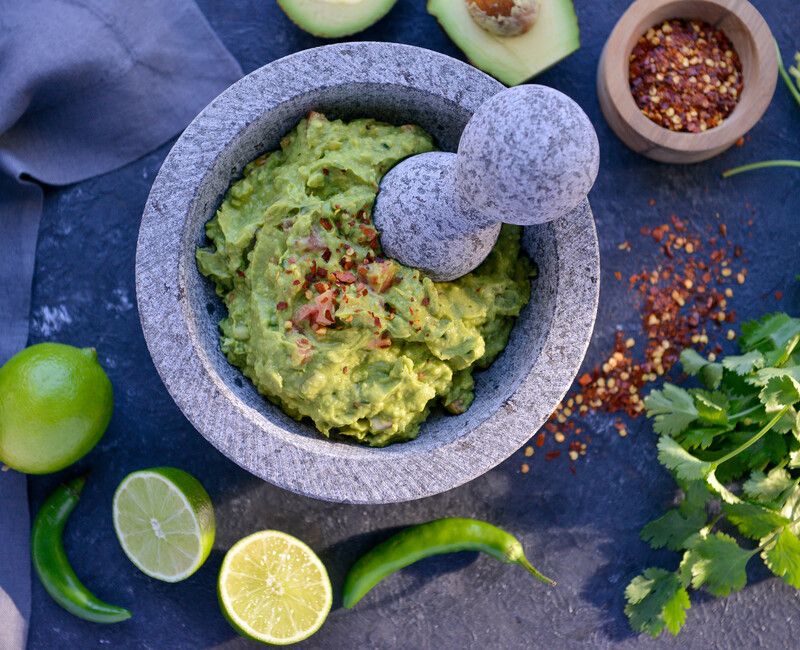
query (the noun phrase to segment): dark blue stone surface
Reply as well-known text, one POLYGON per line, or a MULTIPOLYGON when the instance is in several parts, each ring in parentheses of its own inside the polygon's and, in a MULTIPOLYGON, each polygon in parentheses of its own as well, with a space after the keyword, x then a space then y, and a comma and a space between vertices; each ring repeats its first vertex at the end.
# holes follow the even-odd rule
MULTIPOLYGON (((105 627, 80 621, 58 608, 35 581, 30 647, 35 648, 150 648, 245 647, 218 612, 214 582, 224 551, 236 540, 259 529, 277 528, 301 537, 322 555, 338 592, 349 564, 363 551, 397 527, 449 514, 486 518, 520 535, 533 562, 560 582, 556 589, 547 589, 522 571, 470 553, 425 561, 388 580, 351 611, 341 609, 338 596, 327 624, 303 648, 452 648, 601 647, 796 648, 800 594, 753 563, 750 585, 726 600, 697 595, 682 636, 656 642, 632 635, 622 612, 624 587, 633 576, 654 562, 675 566, 676 555, 651 551, 637 536, 641 525, 660 513, 673 496, 673 482, 656 463, 653 433, 644 419, 636 422, 625 440, 617 435, 608 416, 587 417, 593 440, 574 476, 563 459, 546 462, 540 453, 528 460, 519 453, 488 474, 452 492, 413 503, 384 506, 346 506, 317 502, 278 490, 245 473, 206 443, 177 410, 153 369, 139 326, 134 295, 134 256, 139 220, 150 185, 170 145, 120 170, 74 186, 48 190, 40 238, 33 301, 31 342, 50 340, 95 347, 116 388, 116 410, 108 434, 76 470, 91 468, 91 478, 66 533, 66 547, 78 574, 100 596, 135 611, 132 621, 105 627), (126 560, 114 536, 110 504, 115 486, 129 471, 157 465, 175 465, 197 475, 214 498, 219 532, 210 560, 194 577, 175 586, 150 580, 126 560), (531 472, 520 474, 521 461, 530 460, 531 472)), ((708 162, 690 167, 656 165, 628 151, 604 125, 595 94, 595 69, 603 42, 628 2, 577 0, 583 49, 536 80, 566 92, 584 107, 599 132, 602 156, 600 176, 591 196, 601 242, 603 269, 600 313, 585 367, 594 366, 609 354, 616 326, 638 332, 635 303, 613 271, 629 275, 655 263, 658 253, 639 234, 639 227, 659 225, 675 213, 701 231, 723 222, 744 248, 750 277, 729 303, 742 319, 780 308, 796 313, 800 304, 798 218, 800 174, 778 169, 722 181, 720 171, 741 162, 774 157, 800 157, 800 111, 781 84, 766 117, 753 129, 745 145, 708 162), (617 248, 625 239, 634 244, 631 253, 617 248)), ((247 72, 281 56, 322 43, 294 27, 271 0, 200 1, 201 6, 222 39, 247 72)), ((401 0, 387 18, 359 38, 411 43, 461 57, 419 0, 401 0)), ((756 0, 787 55, 800 47, 800 7, 795 0, 756 0)), ((31 507, 35 511, 52 488, 71 472, 30 479, 31 507)))

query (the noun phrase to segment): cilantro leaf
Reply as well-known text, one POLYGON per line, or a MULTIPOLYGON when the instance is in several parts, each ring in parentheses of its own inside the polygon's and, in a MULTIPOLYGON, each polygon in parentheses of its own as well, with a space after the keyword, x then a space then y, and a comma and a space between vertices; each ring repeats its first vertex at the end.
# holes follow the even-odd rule
POLYGON ((782 354, 789 345, 793 338, 800 334, 800 319, 793 318, 785 313, 773 313, 765 316, 759 320, 743 323, 739 340, 740 348, 744 351, 758 350, 762 352, 769 351, 777 351, 782 354))
POLYGON ((647 633, 655 638, 661 634, 666 627, 675 636, 685 623, 686 611, 690 606, 689 596, 676 574, 657 568, 648 568, 643 574, 635 577, 625 590, 626 601, 625 612, 633 629, 639 632, 647 633))
POLYGON ((728 425, 728 418, 727 411, 729 407, 729 402, 726 396, 720 392, 710 392, 697 389, 689 391, 694 399, 699 418, 706 423, 711 425, 724 427, 728 425))
POLYGON ((789 376, 774 376, 769 378, 759 394, 759 398, 764 405, 768 413, 777 411, 787 405, 800 401, 800 384, 789 376))
POLYGON ((731 504, 740 503, 741 499, 732 492, 718 479, 716 470, 709 473, 706 479, 708 484, 713 490, 717 492, 723 501, 731 504))
POLYGON ((675 508, 668 511, 662 516, 646 524, 640 534, 641 538, 656 549, 666 547, 675 551, 683 549, 686 540, 696 533, 706 524, 707 518, 705 510, 696 510, 684 515, 679 509, 675 508))
POLYGON ((686 517, 692 512, 700 509, 704 510, 706 505, 712 496, 705 482, 701 481, 678 481, 680 487, 684 497, 678 506, 678 510, 686 517))
POLYGON ((762 553, 762 557, 765 563, 773 573, 795 588, 800 589, 800 539, 788 528, 784 528, 773 541, 767 545, 762 553))
POLYGON ((696 589, 704 586, 714 596, 726 596, 743 588, 747 581, 745 567, 755 552, 742 549, 733 538, 721 532, 697 540, 685 554, 681 570, 684 576, 691 575, 691 584, 696 589))
MULTIPOLYGON (((769 432, 754 444, 717 468, 717 477, 724 483, 741 479, 751 470, 761 470, 771 464, 779 464, 789 452, 785 436, 773 430, 769 432)), ((737 429, 726 434, 726 443, 732 448, 736 448, 754 436, 754 432, 747 430, 741 430, 737 429)))
POLYGON ((704 386, 710 389, 716 389, 720 386, 723 376, 723 368, 721 364, 717 363, 709 363, 701 369, 699 377, 704 386))
POLYGON ((687 391, 666 382, 662 390, 654 390, 645 398, 644 403, 649 417, 654 417, 654 429, 657 433, 669 435, 677 435, 686 429, 689 424, 698 418, 698 413, 691 395, 687 391))
POLYGON ((745 502, 737 503, 723 503, 722 508, 729 521, 735 525, 741 534, 752 539, 759 540, 771 534, 777 529, 791 523, 789 519, 777 512, 758 505, 745 502))
POLYGON ((688 374, 694 376, 698 376, 705 386, 711 389, 716 389, 719 385, 722 379, 723 373, 723 366, 718 363, 714 363, 710 362, 695 350, 691 348, 686 348, 681 352, 680 361, 684 371, 688 374))
POLYGON ((762 387, 767 385, 769 380, 776 377, 781 378, 785 378, 794 383, 796 388, 800 391, 800 366, 795 365, 784 367, 768 367, 758 370, 753 377, 748 380, 753 385, 762 387))
POLYGON ((777 466, 766 475, 761 471, 753 471, 750 477, 743 485, 744 492, 751 498, 761 503, 768 503, 773 502, 780 497, 782 493, 794 485, 792 478, 786 470, 777 466))
POLYGON ((701 355, 693 348, 686 348, 682 350, 679 359, 685 373, 692 376, 696 376, 705 365, 709 363, 707 359, 701 355))
POLYGON ((721 362, 724 368, 733 372, 738 375, 743 376, 757 369, 763 368, 765 360, 762 354, 756 350, 740 355, 729 355, 721 362))
POLYGON ((696 449, 694 448, 706 449, 714 443, 715 438, 730 430, 725 427, 704 427, 700 428, 693 428, 689 429, 680 436, 680 441, 683 446, 688 449, 696 449))
POLYGON ((676 474, 677 478, 689 481, 705 479, 712 468, 711 463, 700 460, 684 449, 679 443, 669 436, 661 435, 658 444, 658 458, 661 463, 676 474))

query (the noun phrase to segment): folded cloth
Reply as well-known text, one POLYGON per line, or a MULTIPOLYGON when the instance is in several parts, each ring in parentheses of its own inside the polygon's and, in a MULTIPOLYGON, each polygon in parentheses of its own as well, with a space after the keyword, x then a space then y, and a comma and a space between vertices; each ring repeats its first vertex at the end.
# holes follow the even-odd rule
MULTIPOLYGON (((43 193, 37 182, 56 185, 72 183, 120 167, 149 152, 182 130, 201 108, 242 74, 240 67, 218 39, 193 0, 0 0, 0 365, 27 344, 31 283, 43 193)), ((6 470, 0 476, 0 649, 15 650, 25 646, 30 605, 29 518, 24 475, 6 470)))

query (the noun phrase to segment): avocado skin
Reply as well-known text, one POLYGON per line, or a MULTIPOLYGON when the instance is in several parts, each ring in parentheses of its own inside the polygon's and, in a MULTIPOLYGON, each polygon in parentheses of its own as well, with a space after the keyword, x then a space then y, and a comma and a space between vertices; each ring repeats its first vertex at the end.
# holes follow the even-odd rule
POLYGON ((355 34, 368 28, 386 15, 398 0, 363 0, 359 3, 351 5, 325 2, 324 0, 277 0, 278 4, 291 21, 301 29, 315 36, 325 38, 337 38, 355 34))

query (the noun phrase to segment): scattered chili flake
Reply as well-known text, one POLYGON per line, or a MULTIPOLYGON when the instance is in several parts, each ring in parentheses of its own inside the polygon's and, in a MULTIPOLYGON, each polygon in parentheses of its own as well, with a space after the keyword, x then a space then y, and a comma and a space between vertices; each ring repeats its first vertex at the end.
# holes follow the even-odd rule
POLYGON ((720 125, 734 110, 743 89, 742 65, 738 55, 725 33, 709 24, 698 20, 671 19, 655 25, 639 38, 629 57, 629 82, 632 95, 643 114, 658 125, 671 130, 695 133, 702 132, 720 125))
POLYGON ((323 175, 328 176, 329 174, 329 169, 327 168, 322 168, 322 171, 323 175))
MULTIPOLYGON (((652 383, 669 373, 678 360, 680 351, 687 347, 695 347, 712 358, 722 352, 721 341, 735 339, 735 332, 727 326, 737 319, 727 301, 734 296, 730 284, 745 280, 746 268, 735 274, 730 270, 737 252, 741 256, 741 247, 727 240, 727 227, 720 223, 718 235, 704 235, 691 229, 687 222, 673 215, 669 222, 650 229, 642 229, 641 235, 654 241, 663 255, 654 265, 630 276, 628 289, 636 299, 643 342, 638 346, 635 338, 618 329, 612 349, 606 360, 578 378, 572 390, 556 408, 535 439, 535 447, 545 447, 548 433, 558 445, 568 440, 569 451, 584 456, 589 440, 580 419, 591 411, 622 415, 635 419, 644 413, 643 398, 652 383)), ((620 437, 627 437, 630 431, 622 417, 617 417, 613 426, 620 437)))
POLYGON ((320 225, 327 231, 331 231, 333 227, 333 226, 329 219, 328 219, 324 217, 320 219, 320 225))
POLYGON ((545 454, 545 457, 547 461, 552 460, 559 457, 561 455, 561 451, 556 450, 554 451, 550 451, 545 454))
POLYGON ((421 302, 422 306, 428 306, 430 302, 430 300, 428 296, 426 296, 422 298, 421 302))
POLYGON ((276 309, 280 311, 284 310, 288 308, 288 303, 284 301, 279 301, 276 305, 276 309))
POLYGON ((331 258, 332 253, 329 248, 326 247, 321 256, 322 258, 325 262, 329 262, 331 258))

